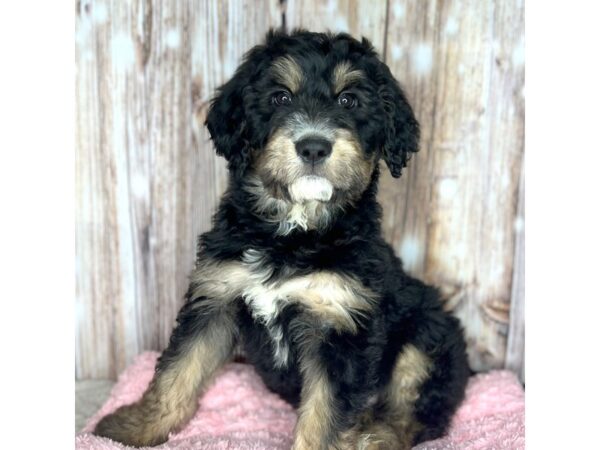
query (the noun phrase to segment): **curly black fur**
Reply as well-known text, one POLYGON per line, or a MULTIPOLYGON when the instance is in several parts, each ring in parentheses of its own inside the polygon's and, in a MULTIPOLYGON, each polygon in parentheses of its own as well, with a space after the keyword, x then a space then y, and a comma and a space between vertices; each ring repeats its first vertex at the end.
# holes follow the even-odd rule
MULTIPOLYGON (((419 387, 418 397, 408 413, 419 426, 409 438, 412 444, 442 436, 462 398, 469 373, 461 327, 456 319, 443 311, 437 291, 406 274, 390 246, 383 240, 380 226, 381 209, 376 200, 379 172, 376 162, 384 158, 393 176, 399 177, 411 153, 418 150, 419 126, 400 87, 367 40, 358 41, 345 34, 328 34, 297 31, 291 34, 269 32, 265 44, 252 48, 231 80, 221 87, 211 105, 206 122, 217 152, 227 159, 231 174, 228 188, 215 215, 213 229, 200 237, 198 263, 208 260, 215 262, 242 261, 249 250, 261 256, 260 267, 270 267, 269 282, 276 282, 294 277, 324 272, 351 276, 376 295, 377 302, 368 314, 356 318, 357 332, 342 331, 307 313, 303 305, 292 302, 282 305, 270 323, 258 320, 249 303, 238 297, 228 305, 227 313, 234 317, 236 342, 243 344, 246 356, 270 388, 295 405, 300 405, 305 373, 301 364, 301 358, 319 362, 332 394, 333 427, 321 440, 319 446, 324 448, 335 445, 336 435, 352 428, 367 411, 376 420, 385 420, 389 410, 382 392, 390 383, 398 356, 409 344, 431 361, 427 378, 419 387), (275 133, 295 111, 325 118, 334 129, 350 130, 363 153, 356 163, 375 161, 366 187, 354 198, 344 200, 340 208, 323 227, 294 228, 284 234, 279 232, 278 223, 266 220, 253 206, 247 188, 248 178, 254 175, 254 164, 275 133), (296 61, 305 77, 305 85, 288 107, 278 108, 273 105, 273 95, 281 89, 268 74, 273 61, 286 55, 296 61), (352 89, 359 106, 350 110, 340 108, 328 82, 332 68, 346 60, 365 76, 352 89), (273 340, 271 329, 282 330, 282 342, 289 350, 288 363, 277 365, 273 355, 273 340), (317 336, 306 350, 307 336, 317 336)), ((178 359, 188 341, 196 338, 213 318, 215 304, 197 293, 200 281, 192 283, 169 347, 162 356, 157 371, 157 377, 178 359)), ((109 429, 104 435, 119 435, 109 429)), ((290 200, 284 191, 282 199, 290 200)))
MULTIPOLYGON (((301 31, 288 35, 272 32, 267 37, 266 44, 252 49, 232 79, 222 87, 212 104, 207 124, 218 152, 227 158, 234 176, 216 215, 213 230, 201 237, 202 250, 216 259, 239 258, 249 248, 262 250, 274 268, 293 267, 300 273, 322 270, 329 270, 353 274, 366 286, 381 294, 377 314, 372 315, 357 335, 339 335, 329 329, 320 349, 342 403, 342 417, 351 417, 354 412, 363 410, 369 396, 387 382, 397 354, 406 343, 412 343, 434 358, 435 363, 431 378, 424 384, 416 408, 417 419, 427 426, 417 437, 416 442, 437 437, 443 433, 457 404, 461 401, 468 373, 462 332, 457 320, 442 311, 439 295, 436 290, 404 274, 401 262, 382 238, 380 226, 381 210, 376 200, 378 170, 374 171, 370 185, 354 208, 348 210, 325 232, 317 231, 299 232, 274 239, 275 225, 263 222, 248 209, 247 195, 241 187, 252 149, 262 149, 278 118, 269 113, 273 108, 261 99, 269 81, 261 75, 275 57, 285 55, 297 57, 306 73, 323 70, 320 65, 347 59, 368 74, 370 84, 365 89, 366 104, 362 113, 352 118, 335 117, 340 125, 355 127, 367 152, 379 149, 393 176, 399 177, 411 153, 418 150, 419 126, 401 89, 386 65, 382 64, 368 41, 359 42, 344 34, 333 35, 301 31), (302 57, 314 54, 326 55, 325 60, 302 57)), ((253 320, 247 309, 242 308, 239 317, 248 357, 268 385, 296 405, 299 401, 301 378, 297 367, 291 366, 283 370, 274 370, 267 331, 253 320)), ((290 330, 297 315, 296 307, 289 306, 278 319, 290 330)), ((292 333, 286 333, 291 343, 298 338, 292 333)))
MULTIPOLYGON (((402 269, 402 264, 388 244, 382 239, 380 225, 381 209, 376 200, 377 174, 356 208, 339 217, 331 229, 324 233, 311 231, 273 239, 274 226, 262 222, 248 211, 243 193, 234 187, 223 200, 216 216, 214 229, 200 237, 202 251, 218 259, 239 258, 248 247, 263 250, 275 268, 294 267, 300 274, 323 269, 353 274, 367 286, 382 295, 377 312, 371 316, 357 335, 339 335, 329 329, 321 349, 342 404, 342 416, 351 420, 358 412, 364 410, 368 397, 387 383, 396 357, 405 344, 411 343, 434 358, 434 369, 431 377, 423 386, 416 408, 417 419, 427 426, 417 437, 414 443, 437 438, 444 433, 457 406, 462 401, 469 372, 462 333, 458 320, 443 312, 439 295, 436 290, 409 276, 402 269)), ((299 401, 301 378, 297 364, 283 370, 274 368, 268 334, 263 325, 255 322, 246 308, 242 308, 238 315, 247 356, 269 387, 296 406, 299 401)), ((294 329, 297 307, 287 307, 279 319, 286 329, 294 329)), ((293 342, 298 337, 288 332, 288 339, 293 342)), ((303 333, 304 327, 296 327, 297 332, 303 333)), ((349 422, 339 426, 347 427, 349 422)))

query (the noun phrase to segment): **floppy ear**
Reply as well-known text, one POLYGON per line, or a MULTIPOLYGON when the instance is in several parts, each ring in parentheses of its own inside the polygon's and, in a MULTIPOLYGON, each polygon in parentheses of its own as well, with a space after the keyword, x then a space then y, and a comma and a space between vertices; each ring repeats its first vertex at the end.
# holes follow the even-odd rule
POLYGON ((205 122, 218 155, 225 157, 228 162, 229 169, 235 172, 243 172, 248 164, 251 144, 249 140, 246 113, 244 108, 245 98, 248 94, 250 82, 254 69, 250 63, 253 56, 256 52, 256 48, 246 56, 245 61, 238 69, 230 80, 220 87, 216 95, 211 102, 205 122))
POLYGON ((382 66, 381 81, 379 92, 386 116, 385 125, 385 138, 383 148, 383 157, 393 177, 400 177, 402 169, 406 166, 411 154, 419 150, 419 142, 420 132, 419 125, 414 115, 413 111, 399 85, 386 66, 382 66))

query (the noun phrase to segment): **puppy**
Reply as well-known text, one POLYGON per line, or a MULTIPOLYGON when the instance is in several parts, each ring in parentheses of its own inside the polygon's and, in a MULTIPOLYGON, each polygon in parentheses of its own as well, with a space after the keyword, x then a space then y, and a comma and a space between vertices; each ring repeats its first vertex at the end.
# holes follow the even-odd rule
POLYGON ((384 160, 394 177, 399 177, 411 153, 418 150, 419 126, 400 87, 366 38, 359 42, 348 35, 296 31, 290 34, 269 32, 265 44, 253 47, 231 80, 221 87, 210 106, 206 122, 218 154, 228 159, 229 185, 215 216, 213 229, 200 237, 195 271, 168 347, 160 357, 153 380, 140 402, 120 409, 100 421, 94 433, 134 446, 154 446, 167 440, 169 433, 187 423, 198 407, 198 397, 239 346, 269 388, 299 408, 292 449, 404 449, 442 435, 463 396, 469 372, 461 327, 456 319, 443 312, 437 291, 404 273, 401 262, 381 236, 381 209, 376 200, 380 158, 384 160))

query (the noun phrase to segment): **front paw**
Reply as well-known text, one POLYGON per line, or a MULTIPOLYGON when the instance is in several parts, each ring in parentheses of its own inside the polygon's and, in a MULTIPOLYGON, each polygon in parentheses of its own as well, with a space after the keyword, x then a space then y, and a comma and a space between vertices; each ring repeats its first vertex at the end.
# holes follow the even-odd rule
POLYGON ((148 418, 153 416, 139 404, 120 407, 117 411, 102 418, 93 431, 94 435, 105 437, 122 443, 126 445, 137 447, 154 446, 164 443, 168 438, 168 431, 162 430, 159 424, 150 423, 148 418))

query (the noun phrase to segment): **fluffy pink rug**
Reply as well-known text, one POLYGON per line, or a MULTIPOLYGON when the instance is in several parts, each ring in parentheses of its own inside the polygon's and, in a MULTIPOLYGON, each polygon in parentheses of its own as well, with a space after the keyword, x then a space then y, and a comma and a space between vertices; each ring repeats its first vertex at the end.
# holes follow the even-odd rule
MULTIPOLYGON (((188 425, 178 433, 171 435, 169 441, 154 449, 199 449, 210 450, 238 449, 242 450, 289 449, 296 417, 292 408, 277 396, 269 392, 251 366, 234 363, 228 365, 202 398, 198 412, 188 425)), ((417 449, 524 449, 524 392, 515 376, 508 371, 495 371, 475 376, 470 380, 467 390, 467 398, 455 416, 451 429, 446 437, 418 445, 417 449)), ((158 353, 148 352, 140 355, 121 375, 108 400, 96 415, 92 417, 81 434, 76 436, 76 450, 119 450, 127 447, 107 439, 94 436, 90 433, 99 419, 124 404, 132 403, 140 398, 151 379, 158 353)))

